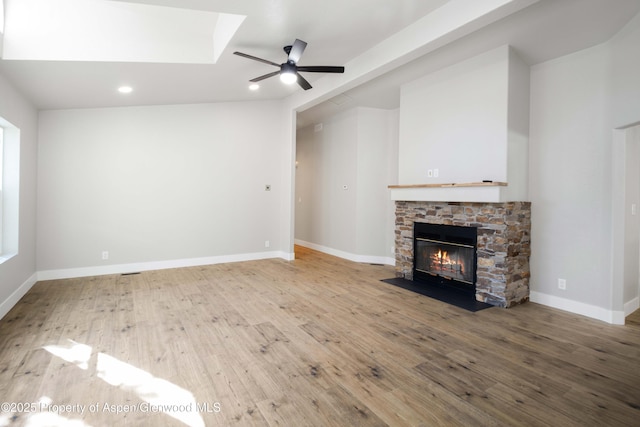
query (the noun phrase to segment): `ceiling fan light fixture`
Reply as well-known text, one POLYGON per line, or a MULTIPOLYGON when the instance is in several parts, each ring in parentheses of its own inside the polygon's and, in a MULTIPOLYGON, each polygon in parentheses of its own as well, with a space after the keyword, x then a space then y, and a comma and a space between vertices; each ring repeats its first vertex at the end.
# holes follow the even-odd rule
POLYGON ((296 65, 290 63, 286 63, 281 66, 280 80, 284 83, 287 84, 292 84, 297 82, 296 65))
POLYGON ((296 82, 297 80, 297 76, 295 73, 289 72, 284 72, 280 74, 280 79, 283 83, 288 84, 292 84, 296 82))

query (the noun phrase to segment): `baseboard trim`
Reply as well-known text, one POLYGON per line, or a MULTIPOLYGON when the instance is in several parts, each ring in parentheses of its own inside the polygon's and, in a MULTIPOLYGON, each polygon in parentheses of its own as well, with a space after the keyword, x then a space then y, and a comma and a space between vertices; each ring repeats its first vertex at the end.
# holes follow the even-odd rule
POLYGON ((309 242, 297 239, 295 239, 295 244, 301 246, 351 261, 359 263, 380 264, 395 266, 395 259, 390 257, 374 256, 354 254, 309 242))
POLYGON ((260 260, 264 259, 279 258, 289 261, 293 259, 293 254, 280 251, 272 251, 270 252, 250 253, 207 257, 188 259, 184 259, 112 265, 65 269, 39 271, 37 274, 37 281, 65 279, 116 274, 120 274, 136 272, 208 265, 226 263, 260 260))
POLYGON ((625 317, 631 314, 640 308, 640 297, 636 297, 624 304, 624 313, 625 317))
POLYGON ((38 276, 37 273, 35 273, 30 277, 21 285, 4 301, 0 305, 0 319, 2 319, 18 302, 35 284, 38 276))
POLYGON ((612 324, 624 325, 624 312, 610 310, 600 307, 563 298, 534 291, 530 291, 530 301, 551 307, 603 321, 612 324))

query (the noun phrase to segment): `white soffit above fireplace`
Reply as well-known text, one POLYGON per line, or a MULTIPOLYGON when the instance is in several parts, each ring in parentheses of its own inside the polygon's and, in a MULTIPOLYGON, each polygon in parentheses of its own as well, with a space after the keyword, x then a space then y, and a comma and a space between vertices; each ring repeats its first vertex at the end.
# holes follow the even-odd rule
POLYGON ((3 59, 22 60, 141 62, 159 63, 191 63, 214 64, 246 16, 233 14, 106 0, 20 0, 8 2, 7 19, 4 35, 3 59))

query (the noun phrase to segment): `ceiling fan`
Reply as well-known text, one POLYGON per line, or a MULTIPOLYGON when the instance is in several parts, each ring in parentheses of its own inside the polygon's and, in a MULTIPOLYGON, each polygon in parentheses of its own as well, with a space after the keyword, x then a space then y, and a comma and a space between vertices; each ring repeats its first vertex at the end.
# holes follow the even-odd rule
POLYGON ((288 56, 285 63, 280 64, 236 51, 234 54, 240 56, 278 67, 281 69, 249 80, 254 83, 280 74, 280 78, 284 83, 291 84, 297 82, 305 90, 312 89, 311 84, 303 77, 298 72, 344 73, 345 68, 341 66, 298 66, 297 64, 301 57, 307 45, 303 40, 296 39, 293 45, 285 46, 283 49, 288 56))

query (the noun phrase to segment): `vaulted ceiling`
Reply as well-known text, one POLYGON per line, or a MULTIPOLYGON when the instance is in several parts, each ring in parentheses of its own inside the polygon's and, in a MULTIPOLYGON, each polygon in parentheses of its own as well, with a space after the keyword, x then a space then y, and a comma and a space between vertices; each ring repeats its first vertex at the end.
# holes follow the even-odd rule
MULTIPOLYGON (((467 0, 246 0, 45 0, 52 9, 43 15, 42 0, 4 0, 5 23, 3 56, 0 62, 0 72, 6 77, 40 109, 79 108, 282 99, 301 92, 300 87, 283 85, 277 78, 263 80, 258 91, 248 91, 248 80, 274 70, 272 66, 233 55, 235 50, 279 63, 287 57, 282 48, 298 38, 308 43, 300 65, 345 65, 354 64, 354 58, 362 58, 416 22, 425 20, 444 6, 474 5, 467 0), (42 27, 67 28, 66 33, 59 37, 42 31, 42 27), (134 91, 126 96, 115 91, 121 85, 130 85, 134 91), (38 34, 29 33, 28 23, 39 20, 38 34), (24 25, 18 21, 31 15, 24 25), (19 45, 21 32, 25 45, 19 45)), ((391 108, 397 106, 399 85, 426 73, 503 44, 511 44, 526 62, 534 64, 606 41, 640 10, 640 0, 518 0, 522 5, 500 19, 480 23, 457 37, 443 38, 427 53, 411 60, 389 65, 384 72, 350 85, 336 97, 299 115, 299 123, 304 124, 320 114, 358 105, 391 108)), ((339 76, 308 73, 304 76, 313 84, 321 79, 338 82, 339 76)))

